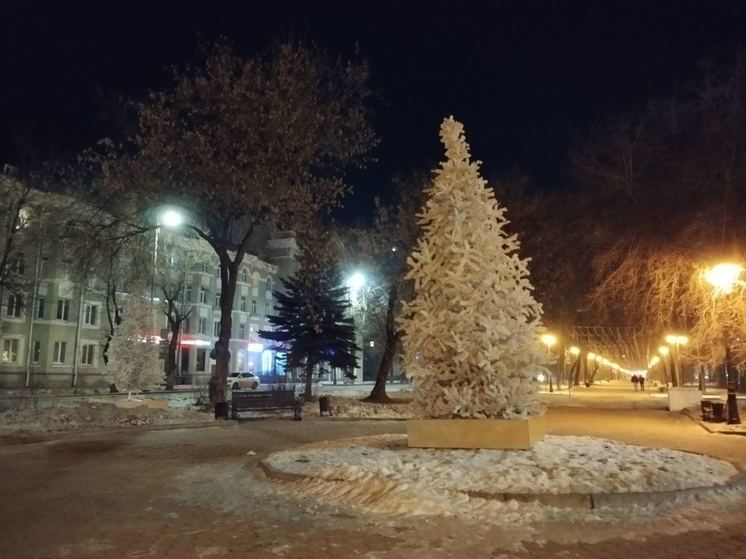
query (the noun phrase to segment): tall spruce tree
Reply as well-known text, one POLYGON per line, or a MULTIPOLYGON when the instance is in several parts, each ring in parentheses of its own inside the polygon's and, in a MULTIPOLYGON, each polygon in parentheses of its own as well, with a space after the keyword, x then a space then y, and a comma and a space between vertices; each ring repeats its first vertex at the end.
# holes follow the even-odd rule
POLYGON ((274 327, 274 331, 259 331, 260 337, 280 343, 276 348, 286 352, 286 367, 303 367, 305 371, 305 401, 311 401, 313 376, 316 366, 326 365, 344 369, 349 376, 357 365, 354 321, 350 314, 350 303, 346 287, 342 283, 340 274, 336 269, 310 274, 302 268, 299 273, 282 281, 283 289, 274 292, 276 314, 268 316, 269 323, 274 327))
POLYGON ((542 307, 534 300, 526 261, 518 257, 519 241, 505 232, 505 208, 498 204, 493 192, 479 174, 479 162, 471 161, 462 126, 451 117, 442 122, 440 136, 446 150, 446 159, 435 172, 435 178, 419 220, 423 232, 410 256, 408 278, 414 281, 415 296, 405 305, 402 319, 404 359, 407 374, 415 382, 415 402, 418 415, 435 418, 517 418, 541 413, 535 377, 545 367, 547 356, 538 338, 543 329, 541 322, 542 307))

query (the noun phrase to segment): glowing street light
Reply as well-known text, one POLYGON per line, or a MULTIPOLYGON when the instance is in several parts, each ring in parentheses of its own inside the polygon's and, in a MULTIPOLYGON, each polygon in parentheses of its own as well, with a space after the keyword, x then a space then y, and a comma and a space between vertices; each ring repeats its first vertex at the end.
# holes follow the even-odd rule
MULTIPOLYGON (((540 339, 546 345, 547 349, 548 356, 551 352, 551 348, 557 341, 557 337, 551 334, 543 334, 540 339)), ((553 381, 552 377, 553 377, 551 370, 549 373, 549 392, 552 393, 553 391, 553 381)))
POLYGON ((580 350, 579 348, 575 346, 572 346, 568 349, 569 353, 570 353, 576 356, 577 356, 580 354, 580 350))
POLYGON ((670 350, 669 347, 665 346, 661 346, 658 348, 658 352, 664 357, 668 356, 670 350))
POLYGON ((672 360, 674 364, 674 375, 673 382, 674 386, 678 386, 682 384, 681 358, 680 357, 680 346, 688 344, 688 337, 683 335, 669 334, 665 336, 665 341, 673 347, 675 351, 672 360))
POLYGON ((173 209, 167 209, 161 213, 159 226, 168 227, 170 228, 177 227, 183 224, 183 217, 181 213, 173 209))
POLYGON ((744 283, 738 279, 744 268, 738 264, 730 263, 720 263, 709 269, 705 274, 705 278, 716 290, 726 294, 731 293, 736 284, 744 283))
POLYGON ((588 352, 587 355, 587 359, 591 361, 595 360, 597 358, 596 354, 592 352, 588 352))
MULTIPOLYGON (((744 270, 741 265, 733 263, 722 263, 714 266, 705 273, 705 278, 715 289, 715 294, 730 294, 736 285, 746 285, 739 277, 744 270)), ((731 345, 731 335, 728 328, 723 326, 723 342, 725 350, 725 358, 724 363, 727 379, 727 424, 740 424, 740 419, 736 396, 736 372, 732 362, 731 345)))
POLYGON ((172 228, 180 226, 184 221, 183 215, 178 211, 172 208, 169 208, 162 211, 158 214, 158 221, 155 228, 152 275, 151 280, 151 303, 154 299, 155 285, 155 278, 157 266, 159 235, 160 228, 163 227, 172 228))
POLYGON ((354 303, 357 302, 359 294, 362 289, 366 283, 366 278, 363 273, 357 271, 350 275, 347 279, 345 283, 349 291, 351 301, 354 303))

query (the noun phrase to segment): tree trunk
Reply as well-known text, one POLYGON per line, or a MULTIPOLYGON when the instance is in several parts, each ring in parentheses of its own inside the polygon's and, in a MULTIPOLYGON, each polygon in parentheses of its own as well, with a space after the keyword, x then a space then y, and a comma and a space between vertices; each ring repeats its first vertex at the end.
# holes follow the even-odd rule
POLYGON ((220 304, 221 314, 218 339, 215 346, 215 354, 216 364, 214 373, 211 377, 211 383, 214 387, 211 391, 212 403, 215 407, 215 417, 227 417, 227 406, 226 402, 227 388, 227 379, 230 363, 229 341, 231 336, 233 303, 235 294, 238 269, 241 261, 230 262, 228 256, 224 254, 221 258, 221 283, 220 304))
POLYGON ((177 356, 180 327, 180 322, 176 321, 170 321, 171 333, 171 338, 169 341, 168 351, 166 359, 166 390, 173 390, 176 384, 177 370, 177 356))
POLYGON ((387 340, 377 376, 375 384, 369 396, 363 399, 364 402, 381 403, 388 403, 392 401, 388 396, 386 390, 386 384, 393 362, 400 335, 396 334, 393 340, 387 340))
POLYGON ((305 369, 305 387, 304 402, 312 402, 312 390, 313 376, 313 372, 315 365, 312 361, 308 360, 306 364, 305 369))
POLYGON ((370 394, 361 401, 377 403, 387 403, 391 401, 386 392, 386 384, 400 338, 400 334, 396 329, 395 312, 398 296, 398 284, 395 282, 389 287, 386 322, 386 343, 377 375, 375 384, 370 394))

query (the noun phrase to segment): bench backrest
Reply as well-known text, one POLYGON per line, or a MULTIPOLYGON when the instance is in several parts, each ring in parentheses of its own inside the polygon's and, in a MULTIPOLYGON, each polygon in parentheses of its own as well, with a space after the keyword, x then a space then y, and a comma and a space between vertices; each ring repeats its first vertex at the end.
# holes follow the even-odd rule
POLYGON ((295 394, 293 390, 270 390, 272 391, 250 392, 240 392, 234 391, 232 394, 232 406, 235 408, 249 407, 253 408, 274 407, 294 407, 296 404, 295 394))

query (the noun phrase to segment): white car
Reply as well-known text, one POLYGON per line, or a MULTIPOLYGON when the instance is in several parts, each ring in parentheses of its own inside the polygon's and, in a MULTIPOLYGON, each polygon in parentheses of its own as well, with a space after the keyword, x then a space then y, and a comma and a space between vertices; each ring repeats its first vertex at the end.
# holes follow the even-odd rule
POLYGON ((249 372, 233 372, 228 375, 227 380, 227 386, 233 390, 248 389, 256 390, 260 384, 259 378, 255 375, 249 372))

